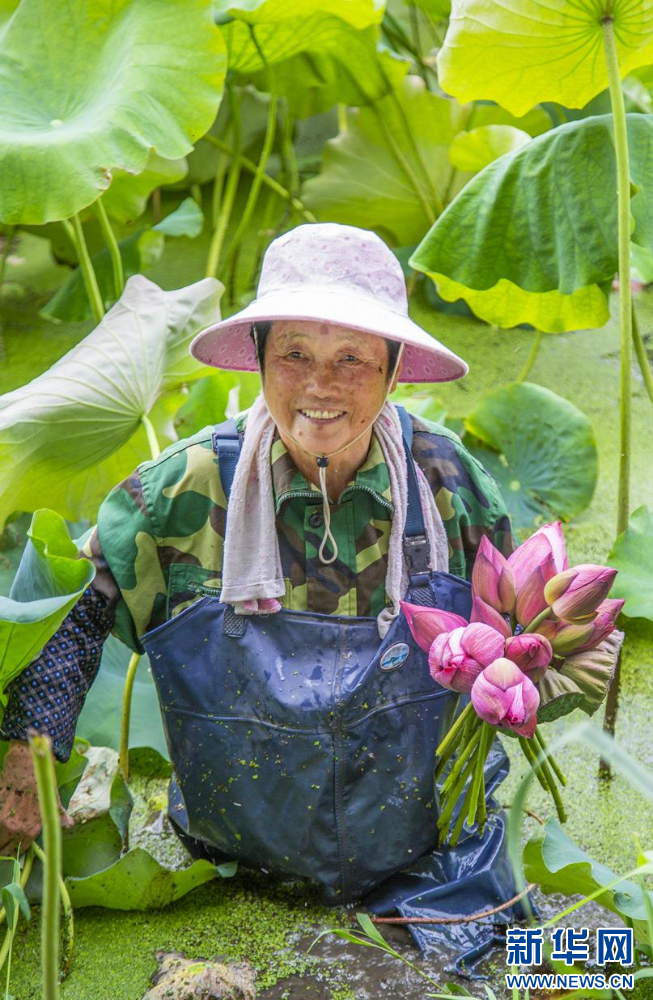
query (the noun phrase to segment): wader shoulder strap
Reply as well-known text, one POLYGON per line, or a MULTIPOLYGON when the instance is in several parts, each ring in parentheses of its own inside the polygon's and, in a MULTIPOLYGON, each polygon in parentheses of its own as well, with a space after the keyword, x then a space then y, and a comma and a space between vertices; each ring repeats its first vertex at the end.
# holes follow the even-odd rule
POLYGON ((411 415, 404 407, 397 405, 397 410, 401 424, 407 463, 407 477, 408 495, 407 510, 404 537, 404 551, 410 575, 429 573, 430 546, 425 529, 415 462, 412 455, 412 449, 413 429, 411 415))
POLYGON ((215 427, 212 436, 212 448, 218 459, 220 478, 228 505, 231 489, 240 452, 240 440, 235 421, 231 418, 215 427))

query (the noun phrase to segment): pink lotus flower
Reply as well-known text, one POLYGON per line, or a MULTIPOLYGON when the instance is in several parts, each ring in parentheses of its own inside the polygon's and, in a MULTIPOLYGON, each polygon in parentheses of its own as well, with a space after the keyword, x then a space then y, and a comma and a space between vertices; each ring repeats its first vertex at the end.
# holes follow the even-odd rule
POLYGON ((538 627, 539 633, 545 636, 550 642, 554 653, 559 656, 566 656, 573 653, 587 651, 595 648, 614 630, 616 620, 625 602, 617 599, 607 599, 598 606, 596 618, 590 621, 571 623, 562 621, 556 622, 551 619, 544 619, 538 627))
POLYGON ((593 620, 596 616, 598 607, 607 596, 618 570, 607 567, 591 564, 580 564, 572 568, 559 573, 548 581, 544 589, 544 596, 547 604, 551 606, 554 614, 559 618, 569 622, 585 622, 593 620))
POLYGON ((498 612, 509 613, 513 612, 515 601, 515 580, 507 559, 493 546, 488 537, 484 535, 481 540, 475 559, 471 579, 473 595, 477 596, 498 612))
POLYGON ((504 636, 489 626, 481 623, 473 623, 435 637, 429 653, 429 665, 432 678, 444 687, 463 693, 468 693, 481 670, 503 653, 505 641, 504 636))
POLYGON ((435 638, 441 634, 450 632, 459 627, 465 627, 468 623, 464 618, 454 613, 400 601, 400 605, 403 611, 413 637, 422 650, 428 653, 435 638))
POLYGON ((562 571, 567 569, 568 565, 561 522, 554 522, 543 526, 536 531, 509 556, 507 562, 513 573, 516 589, 515 614, 517 621, 526 626, 548 606, 544 594, 544 587, 549 580, 562 571))
POLYGON ((506 727, 523 736, 533 736, 536 724, 536 712, 539 705, 539 694, 533 682, 520 669, 514 662, 504 657, 499 657, 482 671, 477 677, 471 689, 471 700, 476 713, 489 725, 506 727))
POLYGON ((536 633, 523 634, 512 636, 506 640, 505 656, 517 665, 535 684, 543 677, 552 658, 553 653, 551 645, 543 635, 536 633))
POLYGON ((511 629, 509 624, 498 611, 484 601, 478 596, 474 596, 472 605, 471 620, 472 623, 481 622, 490 626, 503 634, 506 638, 512 634, 511 629))

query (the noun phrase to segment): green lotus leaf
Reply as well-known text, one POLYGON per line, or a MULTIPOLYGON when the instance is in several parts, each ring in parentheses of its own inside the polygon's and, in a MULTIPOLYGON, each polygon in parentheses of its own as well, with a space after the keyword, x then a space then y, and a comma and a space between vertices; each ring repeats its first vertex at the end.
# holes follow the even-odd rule
POLYGON ((102 196, 102 202, 109 216, 120 223, 125 224, 137 219, 144 211, 149 197, 154 190, 162 186, 175 183, 185 177, 188 172, 188 163, 186 158, 166 159, 153 151, 149 155, 145 169, 135 175, 122 170, 113 170, 111 186, 102 196))
POLYGON ((178 290, 165 291, 139 274, 129 279, 121 298, 105 316, 100 325, 47 371, 26 385, 0 397, 0 463, 3 468, 3 490, 0 494, 0 524, 13 510, 33 510, 41 501, 45 489, 51 503, 68 519, 95 518, 98 506, 110 489, 151 454, 142 420, 145 415, 154 417, 166 394, 176 394, 181 386, 205 374, 206 370, 189 355, 188 346, 194 335, 220 315, 218 305, 223 286, 210 277, 178 290))
POLYGON ((529 142, 531 137, 528 133, 509 125, 484 125, 460 133, 453 139, 449 153, 450 161, 456 169, 467 172, 478 172, 502 155, 520 148, 529 142))
POLYGON ((595 488, 598 471, 597 449, 590 420, 575 406, 545 387, 523 381, 509 385, 483 396, 475 409, 464 421, 466 430, 480 440, 482 447, 469 443, 469 449, 496 480, 515 526, 528 527, 555 519, 566 521, 577 515, 589 505, 595 488))
POLYGON ((98 906, 121 910, 139 910, 160 908, 172 903, 193 889, 218 876, 217 868, 207 860, 195 860, 188 868, 180 870, 170 870, 161 865, 143 848, 134 848, 109 867, 84 878, 68 878, 66 882, 73 907, 98 906))
MULTIPOLYGON (((234 86, 234 94, 239 110, 241 137, 241 152, 256 160, 258 156, 253 146, 260 148, 266 128, 270 98, 268 94, 260 93, 251 86, 234 86)), ((191 154, 187 158, 189 172, 186 184, 203 184, 223 175, 230 165, 231 157, 215 146, 204 136, 199 140, 191 154)), ((218 114, 207 134, 220 139, 231 147, 233 143, 233 128, 230 102, 226 100, 221 103, 218 114)))
POLYGON ((407 0, 407 3, 413 3, 424 11, 432 20, 439 21, 448 18, 451 13, 451 6, 452 0, 407 0))
MULTIPOLYGON (((562 893, 566 896, 575 895, 586 896, 618 880, 618 875, 610 869, 594 860, 564 833, 557 820, 552 818, 542 825, 525 845, 523 854, 524 876, 528 882, 536 882, 544 893, 562 893)), ((637 938, 643 941, 648 941, 647 922, 646 889, 631 880, 623 880, 613 887, 605 890, 597 899, 597 903, 619 916, 626 922, 632 920, 637 938)), ((649 899, 653 904, 653 893, 648 892, 649 899)))
MULTIPOLYGON (((40 315, 56 321, 71 322, 82 322, 94 318, 80 268, 76 267, 65 282, 61 285, 53 296, 40 311, 40 315)), ((162 233, 149 230, 141 230, 118 242, 123 264, 123 271, 125 278, 138 274, 150 267, 162 256, 166 240, 162 233)), ((105 308, 110 307, 115 301, 114 271, 109 250, 105 247, 92 256, 91 260, 105 308)))
POLYGON ((0 703, 7 704, 3 693, 7 686, 40 652, 95 576, 95 567, 89 560, 79 559, 77 547, 71 540, 62 517, 55 511, 43 508, 35 511, 28 533, 28 541, 9 597, 0 597, 0 703))
POLYGON ((347 128, 325 146, 322 174, 304 183, 301 200, 321 219, 374 229, 395 246, 409 245, 420 239, 430 219, 435 219, 440 212, 452 171, 448 156, 448 146, 463 126, 463 110, 452 101, 429 92, 420 77, 407 76, 397 91, 367 107, 348 109, 347 128))
POLYGON ((44 4, 39 0, 23 0, 2 29, 0 102, 4 112, 0 133, 0 167, 3 179, 0 195, 0 219, 8 224, 45 222, 67 218, 92 203, 110 185, 113 169, 139 174, 144 170, 152 149, 169 161, 187 155, 196 139, 211 126, 220 100, 226 67, 225 41, 213 22, 211 0, 187 0, 182 4, 171 4, 166 0, 98 0, 92 3, 44 4))
POLYGON ((472 122, 475 128, 492 124, 507 125, 538 134, 550 127, 550 121, 543 109, 537 109, 520 121, 501 108, 486 106, 467 108, 427 90, 421 78, 409 75, 393 92, 367 107, 350 109, 347 114, 347 128, 326 144, 321 174, 303 184, 302 200, 320 219, 373 228, 393 246, 410 246, 422 239, 426 227, 469 180, 470 173, 457 171, 450 162, 449 149, 455 137, 472 122))
POLYGON ((560 669, 560 674, 573 681, 582 694, 583 699, 579 706, 587 715, 593 715, 604 700, 613 677, 624 638, 624 633, 616 629, 593 650, 573 654, 565 659, 560 669))
POLYGON ((645 618, 653 621, 653 575, 651 571, 653 564, 653 516, 646 505, 642 505, 631 513, 626 530, 617 537, 606 561, 608 565, 619 571, 610 593, 610 597, 626 600, 621 612, 626 616, 634 618, 645 618))
POLYGON ((609 17, 613 27, 621 75, 653 61, 653 0, 596 0, 574 3, 533 0, 452 0, 452 9, 444 44, 438 55, 439 82, 446 92, 465 102, 477 99, 493 100, 518 115, 541 101, 550 101, 574 108, 582 107, 608 86, 602 20, 609 17))
MULTIPOLYGON (((479 317, 505 326, 524 321, 549 332, 596 326, 608 319, 606 298, 618 264, 618 240, 615 157, 610 116, 599 116, 568 123, 532 140, 524 147, 500 157, 475 176, 432 227, 411 258, 411 266, 432 276, 443 298, 465 297, 479 317), (503 307, 500 297, 508 290, 512 293, 503 307)), ((637 191, 631 203, 634 221, 633 242, 643 247, 653 247, 653 116, 627 115, 631 176, 637 191)))
POLYGON ((385 4, 370 0, 323 0, 317 10, 314 0, 257 0, 235 3, 231 0, 217 0, 216 14, 229 14, 234 20, 220 26, 227 46, 229 68, 240 73, 252 73, 264 69, 266 62, 273 65, 306 50, 334 51, 339 45, 342 37, 338 21, 344 22, 357 31, 381 23, 385 4), (257 42, 251 37, 253 28, 257 42))
POLYGON ((204 222, 203 211, 194 199, 189 197, 183 200, 176 210, 168 215, 153 227, 154 231, 173 237, 185 236, 193 239, 201 233, 204 222))
MULTIPOLYGON (((126 673, 132 651, 114 636, 109 636, 103 647, 100 668, 88 694, 77 724, 77 734, 88 739, 92 744, 120 750, 122 703, 126 673)), ((130 748, 151 747, 167 759, 168 752, 163 729, 158 699, 147 656, 143 655, 139 661, 134 682, 130 720, 129 743, 130 748)))
MULTIPOLYGON (((338 18, 333 18, 328 48, 321 44, 299 53, 274 65, 274 81, 277 92, 285 97, 290 113, 296 118, 305 118, 328 110, 339 103, 350 107, 366 105, 397 89, 409 68, 409 61, 377 44, 378 30, 375 26, 364 30, 356 30, 338 18)), ((260 71, 251 75, 252 82, 261 90, 266 90, 269 85, 266 71, 260 71)))

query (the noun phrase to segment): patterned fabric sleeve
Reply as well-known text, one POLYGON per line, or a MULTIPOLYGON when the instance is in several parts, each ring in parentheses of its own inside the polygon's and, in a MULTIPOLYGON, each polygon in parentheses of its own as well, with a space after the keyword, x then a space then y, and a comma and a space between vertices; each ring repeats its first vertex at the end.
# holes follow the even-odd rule
POLYGON ((88 691, 99 669, 103 645, 113 625, 113 615, 108 598, 90 585, 72 609, 39 655, 7 688, 8 703, 0 727, 0 738, 26 740, 26 729, 30 726, 50 736, 56 758, 61 761, 68 761, 73 745, 76 726, 88 691))

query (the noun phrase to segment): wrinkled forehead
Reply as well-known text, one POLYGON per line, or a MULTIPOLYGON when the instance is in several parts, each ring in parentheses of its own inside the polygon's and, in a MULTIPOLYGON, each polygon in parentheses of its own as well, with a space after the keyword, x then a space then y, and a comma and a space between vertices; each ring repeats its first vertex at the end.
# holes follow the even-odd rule
POLYGON ((304 342, 321 351, 338 350, 344 347, 355 348, 360 352, 373 357, 386 358, 387 352, 384 337, 330 323, 324 322, 293 320, 279 320, 271 323, 270 339, 273 344, 282 346, 293 340, 304 342))

